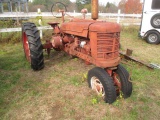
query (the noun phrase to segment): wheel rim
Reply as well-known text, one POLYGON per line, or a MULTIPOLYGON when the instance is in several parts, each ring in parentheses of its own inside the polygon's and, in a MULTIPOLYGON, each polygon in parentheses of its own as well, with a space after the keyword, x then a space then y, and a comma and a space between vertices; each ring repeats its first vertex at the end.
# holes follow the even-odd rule
POLYGON ((155 34, 150 34, 148 38, 150 42, 156 42, 158 38, 159 37, 155 34))
POLYGON ((155 24, 153 25, 159 26, 160 24, 160 19, 159 18, 155 18, 153 22, 155 24))
POLYGON ((27 34, 26 36, 25 32, 23 32, 23 42, 24 50, 26 58, 29 62, 31 62, 30 53, 30 51, 28 41, 27 34))
POLYGON ((104 88, 102 84, 98 78, 94 76, 91 78, 91 87, 95 92, 96 90, 97 94, 102 96, 103 98, 105 95, 105 93, 104 88))
POLYGON ((117 73, 113 72, 113 78, 115 87, 116 85, 116 90, 117 94, 120 94, 121 89, 122 85, 121 84, 119 75, 117 73))

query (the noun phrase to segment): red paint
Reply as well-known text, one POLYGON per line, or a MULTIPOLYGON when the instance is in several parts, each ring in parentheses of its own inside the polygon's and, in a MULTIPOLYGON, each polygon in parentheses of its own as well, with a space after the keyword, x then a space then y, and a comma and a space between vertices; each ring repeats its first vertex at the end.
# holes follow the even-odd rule
POLYGON ((28 39, 24 31, 22 34, 23 44, 24 50, 26 57, 26 59, 30 62, 31 62, 30 53, 29 44, 28 43, 28 39))
MULTIPOLYGON (((99 21, 93 20, 79 19, 75 18, 68 22, 64 22, 64 12, 62 9, 62 22, 61 26, 58 26, 59 23, 53 22, 47 23, 50 24, 53 28, 53 34, 52 39, 50 43, 46 43, 49 45, 44 45, 43 44, 44 48, 48 47, 65 51, 66 52, 72 56, 76 56, 82 59, 87 63, 90 63, 103 68, 112 68, 117 66, 120 62, 119 48, 120 42, 120 31, 121 29, 119 24, 111 22, 99 21)), ((98 13, 97 4, 93 4, 94 11, 93 16, 94 14, 95 18, 98 13)), ((97 3, 97 0, 93 0, 94 3, 97 3)), ((86 10, 82 10, 82 12, 86 13, 86 10)))

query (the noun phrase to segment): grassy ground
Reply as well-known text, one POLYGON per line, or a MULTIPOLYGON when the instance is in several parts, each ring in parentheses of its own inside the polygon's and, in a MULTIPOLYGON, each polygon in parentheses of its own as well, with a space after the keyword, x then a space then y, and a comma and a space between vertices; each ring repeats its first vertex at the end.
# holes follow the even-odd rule
MULTIPOLYGON (((30 69, 29 63, 25 60, 21 43, 15 44, 1 44, 0 47, 0 106, 0 119, 9 120, 7 119, 16 120, 26 120, 30 119, 47 120, 62 120, 66 119, 71 120, 135 120, 142 120, 140 119, 149 120, 158 120, 160 117, 160 92, 159 88, 160 84, 160 70, 150 70, 145 67, 136 64, 131 62, 127 65, 123 65, 128 69, 132 77, 133 89, 133 93, 131 97, 127 99, 119 99, 111 105, 104 103, 102 99, 98 97, 93 91, 89 89, 86 80, 86 75, 89 69, 93 68, 93 65, 89 66, 85 65, 82 60, 76 58, 71 60, 70 57, 63 52, 52 52, 50 58, 45 53, 45 67, 43 70, 36 72, 30 69)), ((124 51, 128 48, 133 49, 133 55, 138 58, 147 62, 151 62, 160 63, 158 52, 160 48, 159 45, 150 45, 145 42, 137 37, 138 28, 122 28, 121 39, 122 50, 124 51)))
POLYGON ((148 63, 155 63, 160 64, 160 56, 158 51, 160 50, 160 46, 159 45, 155 45, 147 44, 144 39, 143 41, 141 37, 140 39, 138 36, 139 27, 135 26, 130 26, 128 27, 122 27, 121 40, 122 50, 124 51, 128 48, 132 50, 133 50, 133 56, 138 58, 139 59, 148 63))

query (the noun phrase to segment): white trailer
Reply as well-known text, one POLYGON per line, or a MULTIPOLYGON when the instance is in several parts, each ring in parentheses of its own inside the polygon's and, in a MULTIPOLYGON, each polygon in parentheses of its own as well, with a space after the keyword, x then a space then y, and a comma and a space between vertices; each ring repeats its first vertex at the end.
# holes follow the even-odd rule
POLYGON ((144 2, 142 14, 142 18, 141 25, 139 33, 140 36, 145 39, 148 43, 152 44, 156 44, 160 43, 160 0, 144 0, 144 2))

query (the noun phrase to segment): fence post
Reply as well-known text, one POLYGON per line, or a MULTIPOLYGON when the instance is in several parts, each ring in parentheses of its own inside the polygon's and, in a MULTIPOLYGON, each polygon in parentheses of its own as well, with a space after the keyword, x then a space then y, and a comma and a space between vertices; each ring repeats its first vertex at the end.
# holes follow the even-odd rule
MULTIPOLYGON (((39 25, 42 26, 42 14, 40 8, 38 8, 37 11, 38 17, 37 15, 39 25)), ((42 30, 40 30, 40 37, 42 40, 43 37, 42 30)))
POLYGON ((121 10, 119 8, 118 12, 117 23, 120 23, 120 16, 121 10))
POLYGON ((18 3, 18 12, 21 12, 21 4, 19 0, 18 3))
POLYGON ((0 13, 3 13, 3 4, 1 0, 0 3, 0 13))
POLYGON ((28 3, 27 1, 25 5, 26 9, 27 14, 29 12, 28 7, 28 3))
POLYGON ((12 6, 12 2, 11 0, 8 4, 9 12, 13 12, 13 11, 12 8, 13 10, 12 6))
POLYGON ((18 12, 17 7, 16 8, 16 21, 17 19, 16 24, 19 25, 20 25, 18 12))
POLYGON ((75 18, 76 14, 75 9, 74 11, 74 15, 73 15, 75 18))

